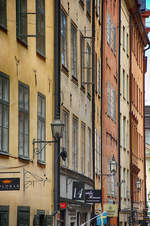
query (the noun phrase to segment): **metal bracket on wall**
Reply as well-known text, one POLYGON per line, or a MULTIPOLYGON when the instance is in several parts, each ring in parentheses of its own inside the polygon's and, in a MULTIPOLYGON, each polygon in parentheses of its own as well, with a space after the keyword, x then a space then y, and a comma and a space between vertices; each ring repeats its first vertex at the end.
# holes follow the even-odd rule
POLYGON ((23 167, 23 189, 24 193, 25 191, 29 186, 33 186, 34 188, 35 183, 43 183, 44 186, 46 181, 49 182, 48 178, 46 176, 42 177, 35 174, 27 170, 26 171, 23 167))

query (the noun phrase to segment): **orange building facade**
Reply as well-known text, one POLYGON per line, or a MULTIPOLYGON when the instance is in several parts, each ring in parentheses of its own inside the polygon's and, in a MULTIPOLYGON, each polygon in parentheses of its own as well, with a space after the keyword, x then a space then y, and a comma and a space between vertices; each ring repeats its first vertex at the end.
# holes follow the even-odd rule
MULTIPOLYGON (((102 176, 101 174, 102 182, 102 209, 105 210, 110 204, 114 209, 118 209, 118 185, 117 187, 118 181, 118 173, 111 176, 110 165, 113 155, 117 163, 118 161, 118 100, 118 52, 119 28, 118 30, 119 24, 119 0, 113 0, 111 1, 103 1, 102 11, 103 23, 103 30, 102 53, 103 57, 102 68, 102 93, 101 91, 102 97, 102 116, 101 121, 102 129, 102 143, 101 150, 102 154, 101 158, 102 168, 102 176)), ((108 214, 108 222, 112 225, 117 225, 117 215, 110 218, 108 214)))

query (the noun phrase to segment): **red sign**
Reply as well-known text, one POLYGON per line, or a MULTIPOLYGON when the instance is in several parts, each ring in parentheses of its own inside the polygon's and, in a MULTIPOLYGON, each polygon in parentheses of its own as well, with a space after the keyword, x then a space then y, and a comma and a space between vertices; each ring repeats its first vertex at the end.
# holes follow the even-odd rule
POLYGON ((66 202, 62 202, 61 204, 60 202, 60 208, 62 209, 66 209, 67 207, 67 206, 66 202))

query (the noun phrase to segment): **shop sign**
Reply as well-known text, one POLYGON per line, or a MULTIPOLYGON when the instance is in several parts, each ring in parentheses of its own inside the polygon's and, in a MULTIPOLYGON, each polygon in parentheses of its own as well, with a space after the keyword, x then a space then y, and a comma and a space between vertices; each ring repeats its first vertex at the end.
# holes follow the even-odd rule
POLYGON ((62 202, 61 204, 60 202, 60 208, 62 209, 66 209, 67 207, 67 203, 66 202, 62 202))
POLYGON ((107 211, 107 216, 110 217, 117 217, 118 215, 118 205, 114 204, 106 203, 104 205, 104 211, 107 211))
POLYGON ((0 178, 0 191, 4 191, 15 190, 20 190, 20 178, 0 178))
POLYGON ((84 183, 80 182, 75 182, 74 180, 73 185, 73 192, 72 196, 73 200, 84 200, 84 183))
POLYGON ((102 195, 102 194, 101 190, 85 190, 84 195, 85 193, 85 202, 88 203, 101 203, 102 195))

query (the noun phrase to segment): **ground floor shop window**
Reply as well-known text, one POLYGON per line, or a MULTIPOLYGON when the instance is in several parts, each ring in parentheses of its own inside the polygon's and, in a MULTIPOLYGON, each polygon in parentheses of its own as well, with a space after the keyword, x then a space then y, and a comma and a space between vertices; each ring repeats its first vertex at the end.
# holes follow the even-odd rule
POLYGON ((19 206, 17 210, 17 226, 30 226, 30 207, 25 207, 19 206))
POLYGON ((0 206, 0 225, 4 226, 8 226, 9 224, 9 207, 7 206, 0 206))

